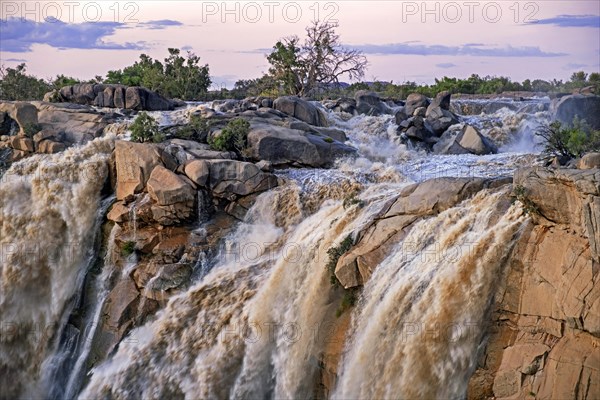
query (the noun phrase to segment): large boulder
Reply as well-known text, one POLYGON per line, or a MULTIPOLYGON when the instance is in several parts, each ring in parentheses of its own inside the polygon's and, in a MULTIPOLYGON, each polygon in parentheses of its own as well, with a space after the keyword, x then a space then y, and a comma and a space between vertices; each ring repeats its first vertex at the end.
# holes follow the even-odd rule
POLYGON ((408 96, 405 103, 404 109, 404 113, 409 116, 413 115, 416 109, 423 107, 427 108, 430 104, 429 100, 426 96, 417 93, 413 93, 408 96))
POLYGON ((161 152, 157 145, 136 143, 118 140, 115 144, 115 161, 117 177, 116 186, 116 195, 118 200, 122 200, 136 193, 143 191, 155 167, 162 166, 161 152))
POLYGON ((374 269, 407 234, 418 220, 443 212, 475 194, 485 188, 494 188, 510 182, 510 180, 502 179, 467 178, 451 178, 447 177, 434 179, 404 187, 395 197, 382 204, 380 209, 375 211, 373 221, 364 226, 356 233, 357 241, 350 251, 341 256, 336 265, 335 274, 342 285, 347 288, 363 285, 368 281, 374 269))
POLYGON ((123 85, 91 84, 77 84, 61 88, 57 95, 53 96, 54 99, 58 98, 62 101, 84 105, 88 105, 100 107, 119 108, 125 108, 134 110, 161 111, 170 110, 174 109, 174 102, 171 101, 148 89, 141 87, 128 87, 123 85))
POLYGON ((366 115, 377 116, 382 114, 386 114, 390 112, 390 108, 385 103, 381 101, 380 97, 374 92, 365 90, 362 90, 355 93, 356 108, 357 112, 366 115))
POLYGON ((219 197, 229 198, 233 195, 240 196, 245 196, 271 189, 277 186, 277 177, 272 174, 263 172, 259 167, 252 163, 230 160, 212 160, 208 161, 204 161, 207 165, 209 171, 208 178, 209 187, 213 195, 219 197))
POLYGON ((317 135, 312 133, 269 124, 253 122, 248 137, 249 151, 253 159, 270 161, 276 164, 288 164, 293 163, 313 167, 327 167, 332 165, 336 158, 355 155, 356 149, 324 136, 317 135))
MULTIPOLYGON (((21 135, 29 135, 30 129, 38 124, 38 109, 33 105, 26 102, 0 102, 0 114, 2 114, 2 126, 10 126, 10 120, 14 121, 18 124, 21 135)), ((9 134, 9 132, 4 132, 1 134, 9 134)))
POLYGON ((481 155, 497 153, 497 149, 493 143, 479 132, 476 128, 470 125, 465 125, 461 131, 450 145, 450 146, 443 150, 442 153, 447 154, 472 154, 481 155))
POLYGON ((555 119, 563 124, 571 125, 576 117, 587 122, 593 129, 600 130, 600 96, 575 94, 575 95, 565 96, 559 99, 555 99, 551 105, 551 109, 554 119, 555 119))
POLYGON ((457 117, 451 112, 436 103, 437 99, 428 106, 425 114, 427 127, 438 137, 444 133, 449 127, 459 122, 457 117))
POLYGON ((326 126, 327 124, 324 116, 317 106, 303 99, 293 96, 278 97, 274 102, 273 107, 277 110, 314 126, 326 126))
POLYGON ((155 203, 152 207, 153 218, 162 225, 171 225, 179 223, 191 217, 194 213, 194 206, 196 197, 196 193, 189 181, 160 165, 153 169, 147 184, 148 192, 155 203))
POLYGON ((39 125, 44 129, 51 129, 58 132, 62 132, 64 136, 63 140, 71 144, 82 144, 102 135, 106 126, 117 121, 117 114, 99 112, 88 106, 75 104, 61 103, 31 102, 37 108, 39 125))

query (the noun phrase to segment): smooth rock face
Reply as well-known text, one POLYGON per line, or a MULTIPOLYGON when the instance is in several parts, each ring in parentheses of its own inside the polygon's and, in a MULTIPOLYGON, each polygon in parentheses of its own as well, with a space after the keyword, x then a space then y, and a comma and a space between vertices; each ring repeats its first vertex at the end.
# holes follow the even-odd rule
POLYGON ((191 217, 194 213, 194 207, 196 195, 194 190, 190 184, 180 176, 160 165, 154 168, 147 183, 148 192, 156 204, 152 208, 152 212, 154 220, 163 225, 171 225, 179 223, 191 217))
POLYGON ((577 167, 580 169, 595 169, 600 168, 600 153, 588 153, 583 156, 579 161, 577 167))
POLYGON ((355 96, 356 106, 356 111, 359 113, 372 116, 376 116, 389 113, 391 110, 380 98, 376 93, 371 91, 363 90, 356 92, 355 96))
POLYGON ((564 398, 595 399, 600 393, 600 303, 600 282, 598 249, 600 218, 600 169, 587 170, 527 168, 515 172, 514 187, 519 186, 527 199, 535 205, 531 221, 524 229, 508 259, 505 275, 500 280, 492 310, 492 329, 484 351, 469 385, 468 398, 521 398, 560 399, 564 398))
POLYGON ((481 178, 438 178, 405 187, 395 198, 390 199, 378 213, 373 222, 358 234, 359 240, 351 250, 339 259, 334 273, 344 288, 349 288, 363 285, 371 276, 374 266, 378 265, 389 253, 390 249, 405 237, 413 223, 422 218, 439 213, 472 196, 476 193, 485 188, 506 184, 507 180, 493 180, 481 178))
POLYGON ((188 178, 197 185, 201 187, 205 187, 208 181, 210 169, 209 170, 209 165, 206 161, 200 160, 193 160, 185 165, 185 173, 188 178))
POLYGON ((563 124, 571 125, 575 117, 586 121, 592 129, 600 130, 600 96, 577 94, 563 97, 554 101, 551 105, 551 111, 555 119, 563 124))
POLYGON ((0 113, 6 113, 12 120, 16 121, 20 129, 20 134, 25 135, 26 134, 25 130, 30 126, 38 124, 38 110, 32 104, 25 102, 0 102, 0 113))
POLYGON ((121 200, 143 190, 147 183, 154 168, 158 166, 162 166, 160 151, 156 146, 149 144, 144 144, 122 141, 116 141, 115 146, 115 161, 117 174, 116 191, 117 200, 121 200))
POLYGON ((275 100, 273 104, 273 108, 307 123, 314 126, 327 126, 326 121, 320 110, 314 105, 307 101, 294 96, 286 96, 284 97, 280 97, 275 100))
POLYGON ((441 152, 448 154, 467 154, 469 153, 479 155, 492 154, 497 152, 497 150, 491 141, 483 136, 475 127, 466 124, 462 131, 451 144, 451 145, 441 152))
POLYGON ((326 167, 332 165, 336 158, 355 155, 356 149, 336 141, 330 142, 323 137, 306 132, 263 123, 253 123, 248 136, 248 142, 252 158, 256 160, 264 160, 279 164, 295 163, 313 167, 326 167))

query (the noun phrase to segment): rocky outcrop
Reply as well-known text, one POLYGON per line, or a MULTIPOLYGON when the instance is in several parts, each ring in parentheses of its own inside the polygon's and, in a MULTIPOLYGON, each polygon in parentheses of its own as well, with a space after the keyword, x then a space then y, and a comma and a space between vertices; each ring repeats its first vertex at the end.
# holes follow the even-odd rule
POLYGON ((447 147, 440 151, 443 154, 474 154, 479 155, 492 154, 497 152, 497 149, 491 140, 482 135, 476 128, 470 125, 465 125, 460 133, 456 137, 447 147))
POLYGON ((117 121, 120 116, 118 114, 98 112, 90 107, 73 104, 56 104, 40 102, 31 102, 38 108, 38 117, 39 125, 43 128, 47 128, 59 132, 63 135, 63 141, 72 144, 82 144, 101 136, 107 126, 117 121))
POLYGON ((184 221, 190 218, 194 213, 194 208, 196 196, 195 191, 189 181, 162 166, 158 165, 152 171, 147 183, 147 190, 155 204, 152 207, 152 213, 153 219, 162 225, 173 225, 184 221))
POLYGON ((270 161, 275 164, 293 164, 314 167, 327 167, 332 165, 336 158, 350 156, 356 154, 356 149, 335 140, 328 136, 323 136, 310 132, 288 128, 276 125, 253 121, 248 137, 249 153, 253 159, 270 161))
POLYGON ((161 151, 158 146, 151 144, 143 144, 124 141, 117 141, 115 145, 116 187, 116 196, 118 200, 123 200, 137 193, 140 193, 145 187, 154 168, 162 165, 161 155, 161 151))
POLYGON ((33 128, 38 124, 38 112, 35 106, 26 102, 0 102, 0 135, 9 135, 18 133, 22 135, 31 136, 30 131, 33 128), (13 132, 15 127, 12 122, 17 124, 18 128, 18 132, 13 132))
POLYGON ((356 111, 361 114, 372 116, 376 116, 390 113, 391 109, 380 98, 375 92, 362 90, 356 92, 355 97, 356 106, 356 111))
POLYGON ((550 110, 555 120, 567 125, 571 125, 576 117, 586 121, 592 129, 600 130, 600 96, 576 94, 574 95, 565 96, 559 99, 554 99, 550 107, 550 110))
POLYGON ((428 150, 434 149, 434 145, 443 146, 438 143, 443 135, 452 126, 459 122, 457 117, 449 110, 451 94, 448 92, 440 92, 431 102, 423 95, 415 93, 409 95, 404 106, 395 115, 396 124, 398 125, 398 132, 404 141, 410 141, 415 147, 422 147, 428 150))
POLYGON ((129 87, 122 85, 100 84, 78 84, 70 86, 66 86, 60 89, 59 93, 48 97, 58 102, 66 102, 100 107, 117 108, 122 108, 134 110, 160 111, 173 110, 175 105, 173 102, 148 89, 141 87, 129 87))
POLYGON ((416 221, 439 213, 470 197, 484 188, 496 187, 507 183, 506 179, 493 180, 481 178, 436 178, 425 182, 411 185, 402 189, 398 195, 390 199, 377 213, 372 222, 356 234, 355 244, 351 250, 339 259, 334 273, 342 285, 346 289, 363 285, 370 277, 374 268, 384 259, 394 245, 398 244, 407 234, 416 221))
POLYGON ((600 218, 600 170, 552 170, 540 168, 528 168, 516 172, 514 185, 532 218, 518 241, 497 291, 493 306, 489 338, 469 386, 469 398, 476 399, 484 398, 595 399, 600 393, 600 338, 600 287, 598 269, 598 251, 600 218))
POLYGON ((117 120, 117 115, 98 112, 89 107, 72 104, 54 104, 36 101, 34 102, 0 102, 0 147, 8 148, 11 152, 10 161, 14 162, 36 153, 52 154, 63 151, 68 147, 74 144, 83 144, 102 135, 106 127, 117 120))
POLYGON ((284 97, 280 97, 275 100, 273 104, 273 108, 307 123, 314 126, 327 126, 326 120, 317 106, 303 99, 293 96, 286 96, 284 97))

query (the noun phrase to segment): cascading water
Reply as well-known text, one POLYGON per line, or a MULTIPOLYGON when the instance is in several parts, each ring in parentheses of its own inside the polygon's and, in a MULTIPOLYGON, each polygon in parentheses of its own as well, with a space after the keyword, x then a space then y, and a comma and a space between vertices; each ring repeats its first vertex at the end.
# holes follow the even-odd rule
POLYGON ((103 211, 100 206, 100 194, 108 173, 107 161, 112 150, 113 137, 106 137, 52 156, 35 156, 15 164, 4 174, 0 187, 0 247, 1 251, 0 264, 0 312, 2 316, 2 335, 0 339, 0 385, 3 398, 14 397, 18 393, 27 393, 27 397, 39 397, 51 389, 39 383, 41 372, 50 368, 65 325, 90 263, 95 256, 93 252, 95 237, 94 232, 99 227, 97 213, 103 211))
POLYGON ((381 398, 418 398, 459 399, 465 396, 468 380, 477 359, 475 355, 483 330, 485 314, 504 260, 523 221, 522 211, 514 206, 504 214, 503 205, 503 194, 482 192, 473 199, 416 225, 407 236, 377 268, 364 288, 362 298, 356 311, 334 398, 344 399, 381 398))
MULTIPOLYGON (((61 355, 56 337, 68 337, 63 328, 86 271, 85 255, 91 245, 86 241, 95 228, 94 221, 102 179, 84 183, 77 179, 77 164, 84 161, 106 166, 112 139, 100 139, 87 146, 52 157, 60 166, 60 172, 70 171, 71 180, 42 183, 31 176, 44 162, 36 157, 15 165, 8 175, 26 176, 23 182, 3 184, 0 190, 2 231, 1 243, 44 242, 44 236, 62 238, 59 246, 44 247, 47 255, 57 251, 61 262, 35 263, 12 253, 2 265, 1 311, 24 326, 55 324, 45 341, 32 342, 31 335, 21 330, 2 336, 0 353, 2 385, 34 397, 95 398, 314 398, 322 354, 326 346, 322 327, 335 322, 341 289, 331 287, 327 251, 371 223, 392 196, 407 184, 441 176, 507 176, 522 163, 530 163, 533 156, 504 146, 500 154, 487 156, 434 156, 412 151, 399 142, 393 117, 355 117, 346 122, 330 114, 330 125, 344 129, 359 152, 358 158, 340 161, 333 170, 287 170, 277 172, 287 183, 258 197, 245 219, 211 260, 203 252, 194 267, 194 282, 188 290, 169 299, 165 309, 122 341, 114 355, 91 371, 88 385, 79 393, 86 374, 91 345, 107 293, 104 283, 114 272, 114 264, 107 258, 97 282, 98 299, 81 334, 72 334, 74 359, 60 390, 52 392, 46 384, 24 393, 23 387, 61 355), (341 199, 359 193, 365 207, 344 207, 341 199), (83 243, 71 259, 61 257, 66 242, 83 243), (39 301, 23 304, 26 293, 37 293, 39 301), (32 187, 42 186, 48 197, 36 198, 32 187), (39 296, 42 281, 53 285, 39 296)), ((352 322, 332 398, 463 397, 482 334, 482 322, 492 294, 492 282, 502 269, 503 259, 524 220, 517 208, 506 205, 506 192, 484 192, 462 204, 416 224, 405 239, 394 247, 374 271, 352 313, 352 322)), ((484 115, 463 117, 461 123, 478 124, 484 134, 521 136, 547 114, 532 105, 530 110, 503 108, 484 115)), ((192 108, 172 113, 155 113, 163 123, 183 122, 192 108)), ((198 236, 204 231, 206 194, 198 191, 198 236)), ((145 287, 137 312, 141 314, 154 281, 160 278, 160 270, 145 287)), ((129 277, 138 263, 134 252, 120 273, 129 277)))

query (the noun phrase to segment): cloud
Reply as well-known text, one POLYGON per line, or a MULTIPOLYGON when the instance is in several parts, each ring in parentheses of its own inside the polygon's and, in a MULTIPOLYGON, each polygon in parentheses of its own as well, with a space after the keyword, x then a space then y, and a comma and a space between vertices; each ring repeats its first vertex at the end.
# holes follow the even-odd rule
POLYGON ((430 45, 419 45, 407 43, 394 43, 381 45, 371 44, 350 46, 367 54, 392 55, 417 55, 428 56, 432 55, 455 56, 494 57, 556 57, 568 55, 563 53, 544 52, 538 47, 515 47, 511 46, 501 47, 492 47, 476 43, 472 43, 460 46, 430 45))
POLYGON ((457 67, 457 65, 452 63, 440 63, 435 65, 437 66, 437 67, 445 69, 449 69, 452 68, 457 67))
POLYGON ((21 20, 14 17, 0 23, 0 31, 2 38, 0 42, 0 50, 4 52, 30 52, 34 44, 44 44, 61 49, 95 49, 118 50, 139 50, 147 47, 146 42, 126 43, 116 43, 104 40, 105 38, 114 34, 117 29, 124 28, 124 24, 116 22, 87 22, 78 24, 61 22, 56 20, 52 22, 36 22, 29 20, 21 20))
POLYGON ((147 27, 148 29, 152 29, 156 30, 160 29, 164 29, 168 27, 177 26, 183 26, 183 23, 180 22, 175 20, 163 19, 165 20, 155 20, 142 23, 140 25, 147 27))
POLYGON ((527 23, 527 25, 552 25, 560 27, 585 27, 600 28, 600 15, 559 15, 552 18, 541 19, 527 23))
POLYGON ((567 70, 568 71, 570 70, 581 69, 589 66, 587 64, 573 63, 568 63, 570 64, 566 64, 563 68, 563 70, 567 70))

